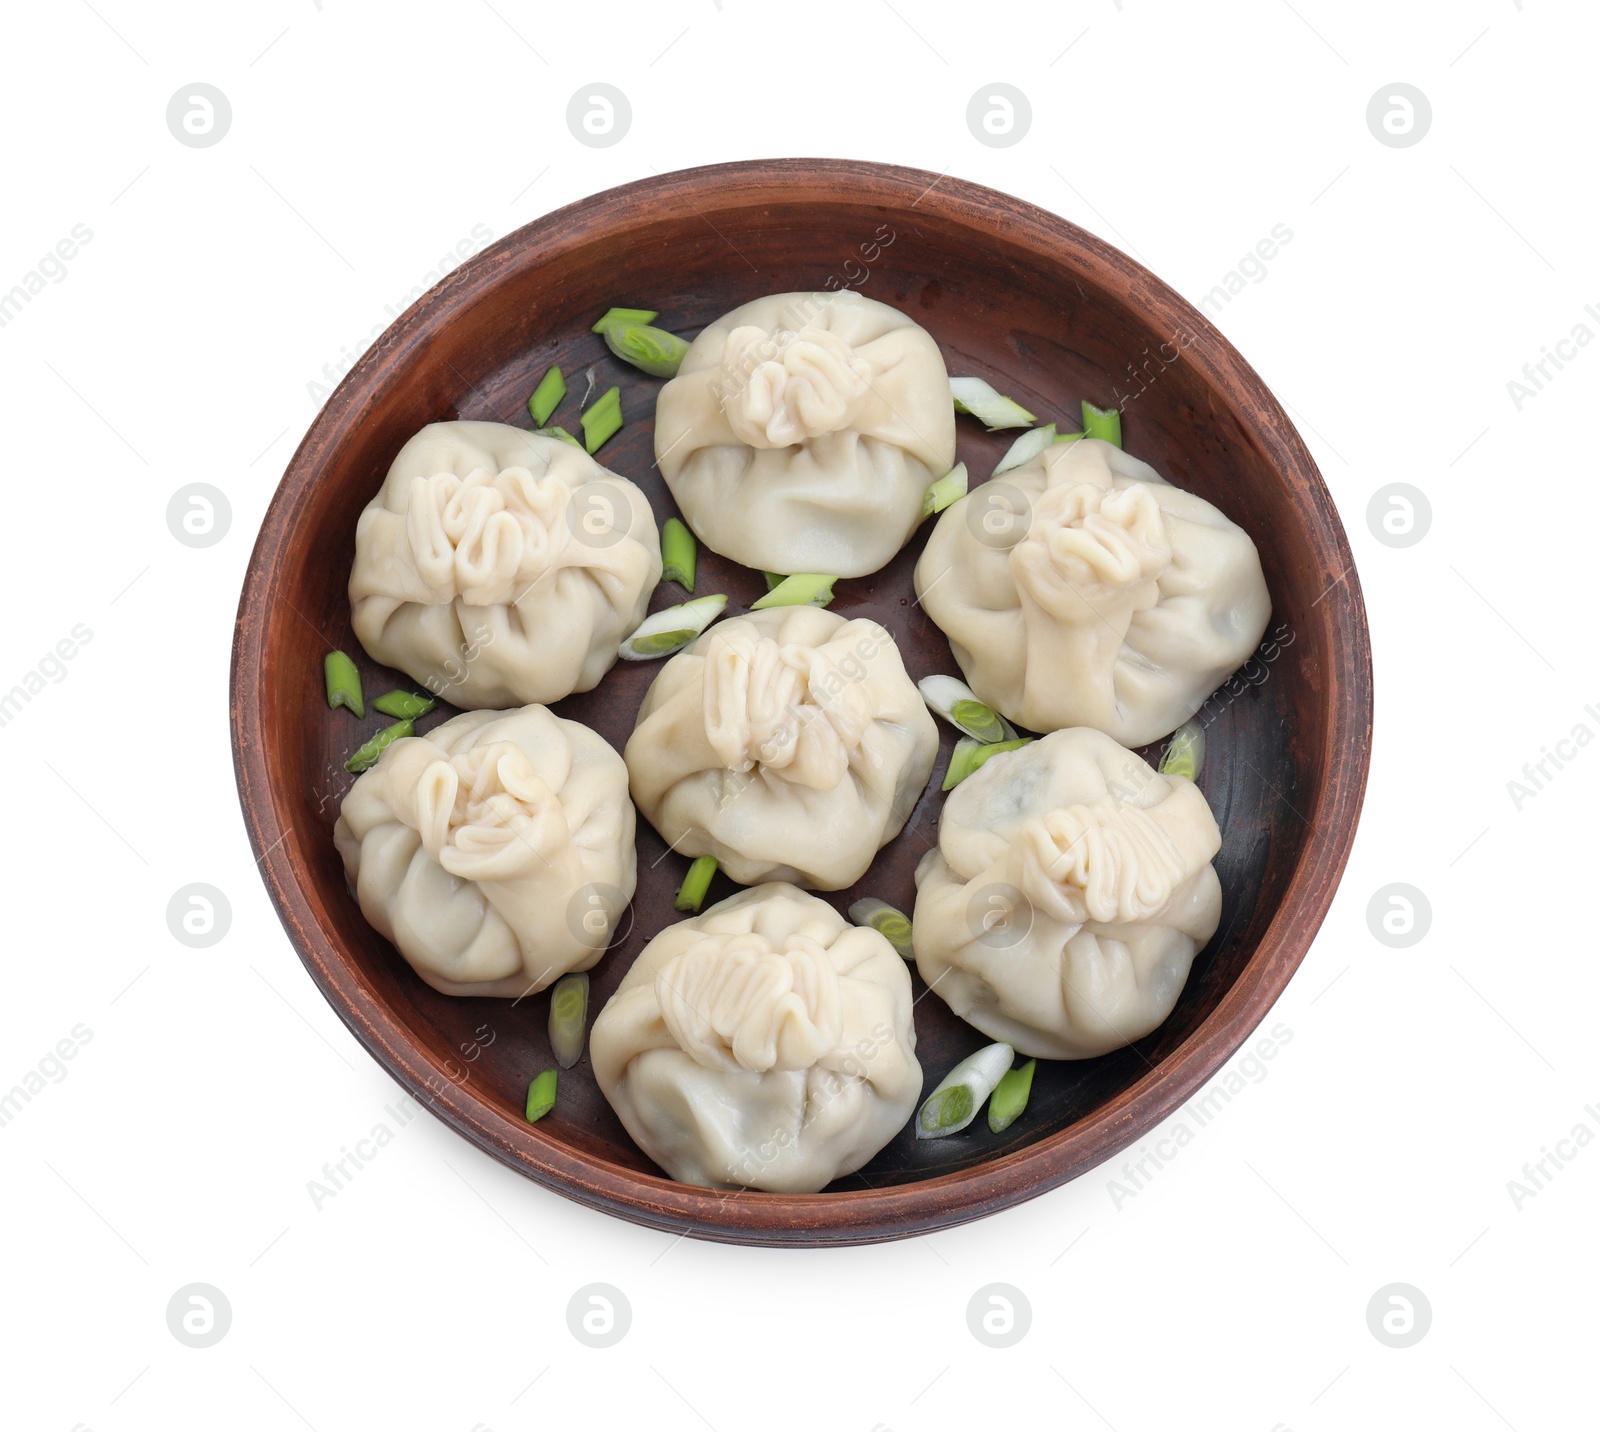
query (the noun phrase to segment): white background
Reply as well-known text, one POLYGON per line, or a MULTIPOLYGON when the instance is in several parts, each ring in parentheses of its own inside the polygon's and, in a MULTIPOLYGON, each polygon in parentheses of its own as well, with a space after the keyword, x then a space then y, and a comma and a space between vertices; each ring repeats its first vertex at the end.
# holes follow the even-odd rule
POLYGON ((4 1424, 35 1429, 614 1427, 969 1429, 1002 1417, 1071 1428, 1551 1428, 1590 1424, 1600 1146, 1587 1146, 1519 1210, 1506 1185, 1600 1101, 1592 901, 1599 750, 1589 747, 1517 811, 1505 784, 1600 702, 1594 635, 1596 349, 1586 348, 1519 411, 1505 386, 1600 303, 1593 174, 1595 14, 1547 0, 1422 5, 1078 0, 1036 6, 668 0, 648 5, 262 3, 241 7, 71 0, 11 11, 0 110, 8 137, 0 291, 82 222, 94 237, 0 334, 8 463, 0 688, 18 682, 78 622, 94 637, 1 734, 9 892, 8 997, 0 1007, 0 1088, 19 1079, 79 1023, 93 1038, 0 1134, 6 1228, 4 1424), (245 843, 230 766, 225 680, 237 593, 259 519, 315 406, 306 385, 348 362, 442 254, 482 223, 497 237, 568 201, 658 170, 790 153, 885 159, 973 179, 1044 205, 1127 248, 1196 302, 1280 222, 1294 237, 1217 320, 1297 417, 1348 525, 1372 619, 1379 709, 1367 810, 1343 886, 1308 958, 1272 1016, 1293 1031, 1279 1057, 1137 1196, 1114 1207, 1107 1169, 969 1228, 878 1248, 788 1253, 674 1241, 544 1193, 422 1115, 319 1212, 305 1184, 380 1119, 398 1092, 325 1007, 277 924, 245 843), (226 891, 234 922, 220 945, 192 951, 167 933, 168 897, 194 880, 226 891), (597 80, 629 95, 634 126, 614 148, 583 148, 565 128, 568 97, 597 80), (234 522, 222 543, 192 551, 168 534, 168 497, 197 480, 227 492, 234 522), (214 148, 182 147, 164 123, 169 96, 200 80, 230 97, 233 127, 214 148), (1031 98, 1033 129, 1011 148, 983 147, 965 127, 968 98, 1000 80, 1031 98), (598 1281, 624 1290, 633 1326, 610 1350, 581 1347, 565 1324, 572 1291, 598 1281), (985 1348, 966 1329, 968 1298, 992 1281, 1024 1291, 1033 1326, 1013 1349, 985 1348), (1396 951, 1369 933, 1367 900, 1397 880, 1424 890, 1434 913, 1426 939, 1396 951), (1364 120, 1369 97, 1400 80, 1429 96, 1432 130, 1409 149, 1380 145, 1364 120), (225 1291, 233 1324, 213 1348, 184 1347, 167 1331, 167 1300, 192 1281, 225 1291), (1367 527, 1368 499, 1393 480, 1428 494, 1433 526, 1412 548, 1385 547, 1367 527), (1367 1300, 1392 1281, 1422 1289, 1434 1318, 1421 1343, 1394 1350, 1368 1332, 1367 1300))

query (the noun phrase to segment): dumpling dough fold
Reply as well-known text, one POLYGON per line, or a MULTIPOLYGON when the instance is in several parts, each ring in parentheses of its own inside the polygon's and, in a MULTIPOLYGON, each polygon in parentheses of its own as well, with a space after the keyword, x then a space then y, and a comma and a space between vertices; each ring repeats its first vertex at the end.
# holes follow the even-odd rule
POLYGON ((666 664, 648 691, 624 752, 633 796, 641 811, 678 854, 715 856, 732 879, 746 885, 776 878, 819 889, 844 889, 864 875, 878 849, 900 832, 927 781, 938 746, 937 729, 888 632, 879 624, 806 606, 757 611, 718 623, 666 664))
POLYGON ((370 656, 405 673, 453 705, 476 710, 552 701, 594 687, 617 658, 618 643, 640 623, 661 570, 658 533, 649 504, 639 489, 570 444, 498 423, 462 421, 431 424, 408 441, 392 463, 383 485, 358 520, 349 592, 355 633, 370 656))
POLYGON ((597 1083, 634 1141, 677 1181, 711 1187, 747 1187, 786 1193, 812 1193, 866 1163, 904 1126, 919 1097, 923 1077, 915 1055, 911 983, 905 963, 878 932, 850 925, 832 907, 788 884, 772 883, 749 889, 665 930, 645 947, 593 1024, 589 1045, 597 1083))
POLYGON ((1222 892, 1211 861, 1221 846, 1220 832, 1202 793, 1188 778, 1161 775, 1100 731, 1082 728, 1059 731, 1015 751, 995 756, 953 790, 941 815, 939 845, 919 863, 912 939, 919 973, 961 1018, 1029 1056, 1077 1060, 1105 1053, 1150 1033, 1170 1014, 1186 981, 1194 955, 1217 930, 1222 892))
POLYGON ((540 990, 568 971, 588 969, 599 960, 636 885, 635 814, 627 793, 625 766, 611 746, 589 728, 531 704, 517 711, 463 713, 422 736, 397 740, 345 796, 333 836, 366 920, 395 945, 426 982, 444 994, 515 997, 540 990))
POLYGON ((921 520, 923 493, 955 464, 954 412, 943 358, 931 335, 896 308, 844 291, 772 295, 741 306, 701 331, 657 402, 655 441, 659 469, 690 526, 711 548, 749 567, 784 573, 815 572, 853 578, 878 570, 892 560, 921 520))
POLYGON ((1022 727, 1043 732, 1090 725, 1130 747, 1144 746, 1177 728, 1257 648, 1268 622, 1270 602, 1256 549, 1249 536, 1211 504, 1164 481, 1154 469, 1105 442, 1088 439, 1056 446, 960 499, 941 515, 914 573, 922 606, 950 640, 953 652, 975 694, 1022 727))

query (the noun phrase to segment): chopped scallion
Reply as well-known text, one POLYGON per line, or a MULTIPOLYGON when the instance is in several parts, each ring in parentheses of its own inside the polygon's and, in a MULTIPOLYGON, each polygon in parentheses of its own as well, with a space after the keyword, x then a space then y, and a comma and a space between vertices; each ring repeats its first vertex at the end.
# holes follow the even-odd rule
POLYGON ((1034 416, 1008 397, 1002 395, 984 380, 976 377, 950 377, 949 384, 956 412, 975 416, 981 420, 991 432, 1008 428, 1026 427, 1034 423, 1034 416))
POLYGON ((582 972, 565 974, 556 984, 551 996, 548 1030, 552 1053, 562 1068, 570 1068, 577 1063, 583 1051, 589 988, 589 976, 582 972))
POLYGON ((634 656, 650 658, 663 656, 681 649, 695 639, 699 634, 691 628, 682 628, 635 637, 630 644, 634 656))
POLYGON ((1118 409, 1102 409, 1084 399, 1081 404, 1085 436, 1106 441, 1118 447, 1122 447, 1121 415, 1118 409))
POLYGON ((345 769, 352 773, 364 772, 374 765, 387 747, 396 741, 413 735, 413 723, 409 718, 397 722, 381 730, 359 748, 345 764, 345 769))
POLYGON ((767 591, 770 592, 782 583, 785 579, 784 575, 764 570, 762 574, 765 581, 767 591))
POLYGON ((923 1102, 916 1118, 916 1138, 942 1137, 958 1132, 968 1125, 1014 1061, 1014 1050, 1006 1043, 996 1043, 984 1047, 957 1064, 923 1102))
POLYGON ((528 401, 529 411, 536 425, 542 429, 568 391, 560 367, 552 366, 544 375, 528 401))
POLYGON ((402 690, 394 690, 375 699, 372 704, 374 709, 386 715, 401 719, 414 719, 433 710, 437 704, 433 698, 402 690))
POLYGON ((974 692, 958 679, 943 675, 933 675, 918 681, 918 688, 930 709, 977 742, 990 744, 1016 738, 1017 732, 1002 716, 977 698, 974 692))
POLYGON ((591 332, 605 334, 612 325, 619 324, 649 324, 659 316, 658 311, 619 307, 611 307, 592 327, 591 332))
POLYGON ((826 608, 833 598, 833 584, 838 580, 836 576, 812 573, 798 573, 785 578, 752 604, 752 610, 762 610, 775 607, 808 605, 826 608))
POLYGON ((959 463, 950 472, 930 485, 923 496, 923 516, 939 513, 968 493, 968 472, 965 463, 959 463))
POLYGON ((951 759, 941 785, 941 790, 947 793, 978 768, 976 757, 984 744, 969 737, 963 737, 956 742, 951 759))
POLYGON ((525 1117, 528 1123, 535 1123, 552 1109, 556 1101, 558 1070, 548 1069, 538 1074, 530 1083, 527 1094, 525 1108, 525 1117))
POLYGON ((343 706, 350 710, 358 717, 364 717, 365 709, 359 673, 351 658, 342 651, 335 650, 327 653, 324 660, 325 681, 327 702, 330 709, 343 706))
POLYGON ((1067 433, 1058 433, 1053 441, 1053 445, 1056 445, 1075 442, 1084 438, 1086 434, 1082 432, 1069 432, 1067 433))
POLYGON ((577 447, 583 447, 582 443, 561 426, 554 426, 535 430, 537 435, 552 437, 559 439, 577 447))
POLYGON ((1056 427, 1053 423, 1044 427, 1032 429, 1017 438, 991 474, 997 476, 1021 466, 1052 444, 1056 435, 1056 427))
POLYGON ((1205 738, 1203 728, 1191 720, 1174 732, 1160 760, 1159 768, 1160 774, 1186 777, 1192 781, 1197 779, 1205 758, 1205 738))
POLYGON ((604 328, 603 334, 606 344, 617 357, 654 377, 669 378, 675 376, 690 346, 687 341, 669 332, 643 324, 613 323, 604 328))
POLYGON ((1023 1066, 1011 1068, 1005 1073, 991 1096, 988 1111, 988 1124, 993 1133, 1003 1132, 1025 1111, 1029 1098, 1037 1061, 1030 1058, 1023 1066))
POLYGON ((619 657, 628 660, 655 659, 679 650, 696 639, 726 607, 727 597, 722 594, 714 594, 662 609, 646 617, 637 629, 619 645, 619 657))
POLYGON ((985 744, 963 737, 956 745, 941 788, 946 793, 974 773, 994 755, 1017 749, 1031 743, 1033 738, 1020 738, 985 744))
POLYGON ((580 415, 580 421, 585 433, 585 447, 587 452, 592 455, 623 426, 620 398, 620 388, 613 386, 580 415))
POLYGON ((849 908, 850 918, 857 924, 874 930, 885 938, 904 959, 914 959, 912 940, 912 922, 903 912, 876 898, 866 897, 853 903, 849 908))
POLYGON ((700 856, 693 861, 675 898, 674 907, 679 912, 693 914, 699 911, 711 882, 718 869, 718 862, 713 856, 700 856))
POLYGON ((662 580, 676 582, 692 594, 694 588, 697 552, 697 546, 693 534, 679 518, 671 517, 663 525, 661 536, 661 548, 663 563, 662 580))

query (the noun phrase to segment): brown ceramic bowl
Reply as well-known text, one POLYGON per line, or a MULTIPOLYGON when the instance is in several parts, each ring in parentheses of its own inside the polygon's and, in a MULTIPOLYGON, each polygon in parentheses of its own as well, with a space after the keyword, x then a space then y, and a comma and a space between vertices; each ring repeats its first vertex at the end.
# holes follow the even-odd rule
MULTIPOLYGON (((576 203, 515 232, 452 272, 394 324, 337 387, 297 451, 266 517, 242 590, 232 673, 232 728, 243 810, 262 873, 291 940, 323 994, 378 1062, 466 1138, 539 1183, 585 1204, 658 1228, 751 1245, 846 1244, 898 1238, 978 1218, 1041 1193, 1108 1159, 1176 1109, 1244 1043, 1285 987, 1326 913, 1353 838, 1367 772, 1371 714, 1370 642, 1350 550, 1325 485, 1291 422, 1248 364, 1193 307, 1131 259, 1050 212, 970 183, 913 170, 849 161, 794 160, 725 165, 659 176, 576 203), (579 381, 555 420, 573 427, 585 368, 622 387, 626 425, 598 457, 643 487, 661 521, 676 510, 651 460, 656 381, 613 360, 589 325, 611 304, 655 306, 664 325, 689 336, 732 307, 766 293, 851 286, 907 312, 937 338, 952 373, 982 375, 1036 413, 1076 428, 1079 399, 1122 403, 1126 447, 1245 526, 1259 546, 1275 608, 1264 652, 1207 705, 1208 758, 1200 780, 1222 827, 1223 921, 1166 1024, 1130 1048, 1095 1060, 1041 1064, 1026 1115, 997 1137, 981 1119, 959 1137, 917 1142, 908 1127, 865 1168, 818 1195, 727 1194, 672 1182, 631 1143, 595 1085, 586 1059, 562 1077, 558 1108, 533 1127, 521 1115, 528 1079, 548 1064, 548 993, 511 1003, 437 995, 361 917, 331 840, 350 751, 385 719, 360 721, 323 705, 321 660, 331 646, 357 656, 369 696, 409 681, 367 660, 351 633, 346 592, 357 517, 404 441, 426 422, 467 417, 531 426, 525 399, 552 362, 579 381)), ((876 617, 896 636, 913 677, 956 670, 943 636, 910 600, 922 532, 885 571, 838 585, 834 610, 876 617)), ((638 890, 618 941, 592 973, 592 1012, 609 996, 644 942, 666 924, 686 865, 640 820, 638 890)), ((863 892, 911 909, 913 866, 935 839, 950 730, 932 780, 907 827, 856 889, 827 897, 842 911, 863 892)), ((556 707, 622 747, 657 663, 620 664, 595 690, 556 707)), ((986 1040, 932 996, 915 1006, 919 1059, 932 1079, 986 1040)), ((701 549, 699 592, 729 592, 731 615, 765 591, 762 577, 701 549)), ((990 471, 1009 439, 959 421, 959 452, 975 476, 990 471)), ((662 587, 655 606, 682 599, 662 587)))

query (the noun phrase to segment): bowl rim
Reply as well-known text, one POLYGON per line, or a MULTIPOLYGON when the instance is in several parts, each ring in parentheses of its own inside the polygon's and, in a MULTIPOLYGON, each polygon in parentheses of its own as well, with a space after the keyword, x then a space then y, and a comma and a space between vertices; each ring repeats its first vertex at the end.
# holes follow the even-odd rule
POLYGON ((1053 1189, 1115 1155, 1175 1112, 1241 1048, 1285 989, 1326 915, 1353 843, 1368 774, 1373 701, 1369 626, 1348 539, 1316 464, 1288 416, 1250 365, 1201 312, 1142 265, 1080 227, 1032 203, 945 173, 858 160, 794 158, 727 163, 657 174, 566 205, 504 236, 450 272, 398 318, 343 377, 302 438, 267 509, 244 576, 230 668, 230 727, 240 801, 256 864, 291 943, 322 994, 362 1045, 398 1083, 472 1143, 537 1183, 593 1208, 668 1232, 750 1246, 829 1246, 888 1241, 972 1221, 1053 1189), (407 1037, 404 1022, 368 989, 319 920, 297 867, 290 793, 277 789, 267 764, 264 684, 259 679, 279 576, 303 499, 381 391, 380 366, 424 347, 429 336, 524 263, 583 245, 595 232, 642 221, 693 189, 695 210, 727 198, 784 200, 796 180, 817 181, 851 202, 920 209, 1035 249, 1072 249, 1118 282, 1155 325, 1197 335, 1187 355, 1259 446, 1298 509, 1329 583, 1319 620, 1326 624, 1330 700, 1325 742, 1313 758, 1324 775, 1305 846, 1263 934, 1238 978, 1192 1035, 1118 1094, 1075 1123, 1006 1156, 920 1181, 808 1196, 704 1189, 620 1166, 503 1114, 458 1083, 407 1037))

